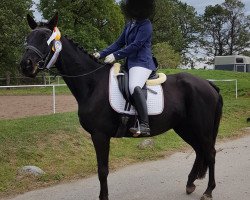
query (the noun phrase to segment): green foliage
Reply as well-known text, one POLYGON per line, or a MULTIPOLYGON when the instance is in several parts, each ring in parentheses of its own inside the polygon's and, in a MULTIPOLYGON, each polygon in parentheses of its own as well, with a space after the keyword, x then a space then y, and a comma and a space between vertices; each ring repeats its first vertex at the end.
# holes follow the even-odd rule
POLYGON ((153 46, 153 51, 154 55, 157 59, 160 68, 175 68, 179 65, 181 61, 181 57, 179 53, 176 53, 173 49, 167 42, 162 42, 164 43, 158 43, 153 46))
POLYGON ((202 42, 202 46, 207 50, 208 55, 213 56, 221 55, 226 55, 241 54, 245 49, 250 47, 250 32, 249 28, 250 24, 250 16, 245 16, 244 11, 245 6, 241 1, 237 0, 225 0, 225 2, 220 5, 211 6, 207 6, 201 22, 204 26, 203 27, 204 37, 202 42))
POLYGON ((17 70, 17 66, 20 60, 21 55, 23 51, 23 46, 25 37, 27 33, 28 29, 25 17, 31 5, 31 0, 19 1, 21 0, 1 0, 0 13, 0 71, 0 76, 4 76, 7 70, 15 74, 17 70))
POLYGON ((246 50, 245 49, 242 53, 242 55, 250 57, 250 51, 246 50))
POLYGON ((104 1, 100 0, 73 0, 70 2, 66 0, 41 0, 40 10, 41 10, 45 18, 48 19, 54 14, 55 10, 59 11, 59 26, 63 34, 67 34, 73 39, 83 45, 83 47, 87 50, 93 51, 94 48, 100 49, 105 47, 115 41, 118 36, 119 35, 124 24, 124 19, 121 13, 119 5, 113 0, 108 0, 104 1))
POLYGON ((180 1, 170 0, 156 0, 156 13, 153 19, 154 31, 154 43, 158 43, 167 42, 172 46, 174 50, 180 53, 183 55, 189 51, 192 46, 195 46, 198 40, 198 34, 199 29, 198 18, 194 8, 180 1))

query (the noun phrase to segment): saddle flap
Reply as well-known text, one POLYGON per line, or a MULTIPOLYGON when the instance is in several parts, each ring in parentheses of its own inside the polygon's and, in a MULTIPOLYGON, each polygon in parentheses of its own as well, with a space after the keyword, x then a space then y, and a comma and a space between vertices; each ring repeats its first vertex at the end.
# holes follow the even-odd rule
POLYGON ((122 69, 121 67, 120 70, 117 76, 118 84, 119 89, 122 94, 124 98, 127 102, 131 103, 131 99, 129 89, 129 76, 126 70, 122 69))

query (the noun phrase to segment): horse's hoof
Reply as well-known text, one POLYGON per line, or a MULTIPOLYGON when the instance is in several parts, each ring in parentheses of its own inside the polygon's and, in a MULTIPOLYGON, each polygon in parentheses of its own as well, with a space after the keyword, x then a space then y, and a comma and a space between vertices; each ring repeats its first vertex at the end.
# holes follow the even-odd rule
POLYGON ((109 198, 107 197, 103 198, 100 198, 100 200, 109 200, 109 198))
POLYGON ((197 187, 193 184, 192 186, 186 186, 186 192, 188 195, 194 192, 196 188, 197 187))
POLYGON ((212 200, 212 198, 213 200, 212 195, 203 194, 203 195, 200 200, 212 200))
POLYGON ((99 197, 99 200, 109 200, 109 197, 107 196, 103 197, 99 197))

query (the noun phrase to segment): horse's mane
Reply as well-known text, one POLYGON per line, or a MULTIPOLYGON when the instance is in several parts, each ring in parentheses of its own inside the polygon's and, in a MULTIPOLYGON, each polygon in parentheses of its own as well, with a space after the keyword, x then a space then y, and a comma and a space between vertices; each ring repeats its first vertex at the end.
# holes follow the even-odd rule
POLYGON ((87 54, 88 57, 92 60, 99 64, 103 65, 105 64, 96 58, 81 46, 80 45, 80 44, 74 41, 73 42, 73 38, 72 40, 68 35, 64 35, 64 36, 75 48, 79 49, 82 53, 87 54))
MULTIPOLYGON (((97 59, 91 54, 87 52, 89 51, 86 51, 83 47, 79 45, 79 43, 73 41, 73 39, 71 39, 68 35, 64 35, 65 38, 76 48, 80 50, 80 52, 84 53, 85 54, 92 60, 98 64, 105 65, 110 65, 111 67, 111 64, 106 64, 102 62, 98 59, 97 59)), ((46 22, 39 22, 37 27, 40 28, 44 28, 48 29, 47 25, 49 24, 46 22)))

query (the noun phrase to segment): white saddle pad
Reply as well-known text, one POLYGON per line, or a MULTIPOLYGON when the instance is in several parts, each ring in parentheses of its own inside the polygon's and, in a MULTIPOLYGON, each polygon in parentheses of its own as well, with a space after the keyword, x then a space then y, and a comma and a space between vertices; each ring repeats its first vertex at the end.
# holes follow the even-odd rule
MULTIPOLYGON (((119 89, 118 84, 117 78, 114 74, 114 67, 112 67, 110 71, 109 82, 109 99, 111 107, 117 112, 119 113, 123 113, 131 115, 135 115, 137 113, 136 112, 133 106, 131 107, 130 111, 125 111, 124 109, 126 102, 121 93, 119 89)), ((154 94, 148 90, 147 98, 148 114, 151 115, 156 115, 161 114, 164 108, 164 103, 163 90, 161 85, 156 85, 158 86, 146 86, 150 89, 158 93, 154 94)))

